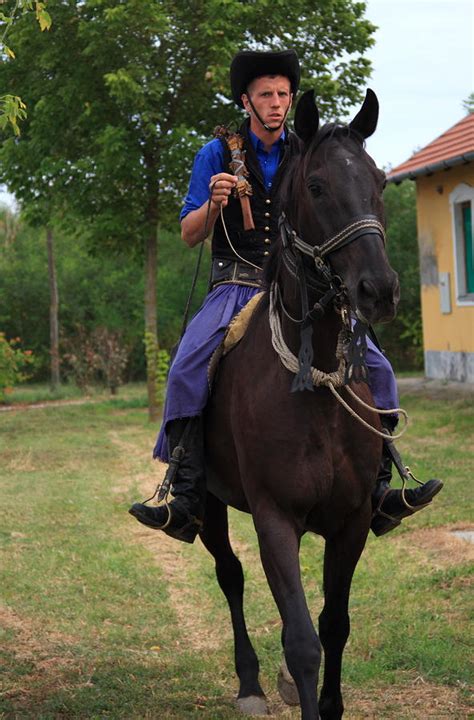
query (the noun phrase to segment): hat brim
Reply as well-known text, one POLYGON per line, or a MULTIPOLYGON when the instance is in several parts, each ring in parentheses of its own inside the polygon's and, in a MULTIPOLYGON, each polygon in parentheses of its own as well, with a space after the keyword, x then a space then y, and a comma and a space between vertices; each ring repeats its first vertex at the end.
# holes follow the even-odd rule
POLYGON ((293 50, 274 52, 240 51, 233 59, 230 69, 230 81, 232 96, 238 106, 243 107, 241 96, 245 93, 249 84, 256 78, 267 75, 282 75, 290 80, 291 91, 294 96, 297 92, 300 79, 300 68, 297 53, 293 50))

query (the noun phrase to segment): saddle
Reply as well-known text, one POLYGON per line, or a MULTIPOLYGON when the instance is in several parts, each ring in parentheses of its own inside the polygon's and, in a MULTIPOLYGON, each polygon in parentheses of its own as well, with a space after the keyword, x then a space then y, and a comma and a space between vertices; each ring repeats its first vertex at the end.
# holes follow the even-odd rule
POLYGON ((227 327, 223 340, 213 353, 209 362, 208 369, 208 379, 209 389, 212 390, 213 383, 216 375, 220 360, 232 350, 240 341, 244 336, 249 324, 250 320, 264 293, 260 292, 251 298, 251 299, 232 320, 227 327))

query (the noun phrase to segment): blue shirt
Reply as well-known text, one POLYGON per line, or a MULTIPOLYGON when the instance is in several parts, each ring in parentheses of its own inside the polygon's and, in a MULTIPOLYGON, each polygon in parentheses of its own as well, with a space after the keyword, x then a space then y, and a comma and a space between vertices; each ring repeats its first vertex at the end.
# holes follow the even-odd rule
MULTIPOLYGON (((222 142, 216 138, 210 141, 197 152, 193 166, 188 192, 180 216, 180 221, 190 212, 199 208, 209 199, 209 183, 212 176, 221 172, 225 172, 222 142)), ((265 186, 269 191, 280 161, 285 133, 284 129, 277 142, 273 143, 269 152, 265 151, 263 142, 249 129, 249 136, 259 161, 265 186)))

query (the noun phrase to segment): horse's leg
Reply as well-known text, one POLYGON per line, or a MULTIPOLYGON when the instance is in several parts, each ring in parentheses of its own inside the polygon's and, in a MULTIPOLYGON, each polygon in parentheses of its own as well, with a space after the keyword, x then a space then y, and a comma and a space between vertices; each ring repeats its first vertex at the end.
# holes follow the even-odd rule
POLYGON ((349 596, 353 574, 365 544, 370 524, 371 507, 367 505, 349 519, 340 533, 331 539, 326 540, 324 560, 324 592, 325 600, 323 609, 319 618, 319 632, 325 655, 324 678, 320 698, 320 712, 322 720, 340 720, 344 710, 341 692, 341 668, 343 651, 350 632, 350 623, 348 611, 349 596))
POLYGON ((296 529, 287 517, 277 511, 271 512, 267 506, 263 507, 264 503, 260 503, 259 512, 253 515, 259 541, 262 562, 268 581, 282 618, 284 629, 284 652, 288 669, 297 686, 301 709, 301 720, 318 720, 317 683, 321 654, 320 643, 309 613, 300 576, 299 555, 300 538, 296 529))
POLYGON ((243 608, 244 577, 241 563, 235 555, 229 542, 227 506, 211 494, 207 494, 206 519, 201 535, 201 539, 208 551, 214 556, 216 575, 220 586, 227 600, 230 610, 234 635, 235 665, 240 684, 237 702, 239 709, 243 712, 250 715, 267 715, 267 706, 265 696, 258 679, 259 671, 259 662, 247 632, 243 608))
POLYGON ((277 677, 277 687, 281 698, 287 705, 294 706, 299 705, 299 699, 297 687, 288 669, 284 653, 285 643, 285 634, 284 629, 282 627, 281 640, 283 651, 281 662, 277 677))

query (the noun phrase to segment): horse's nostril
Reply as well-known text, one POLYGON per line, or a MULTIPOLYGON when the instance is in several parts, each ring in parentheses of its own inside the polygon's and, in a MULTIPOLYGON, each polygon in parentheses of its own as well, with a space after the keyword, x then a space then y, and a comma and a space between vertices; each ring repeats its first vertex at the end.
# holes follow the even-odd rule
POLYGON ((359 290, 360 294, 366 297, 366 298, 373 299, 377 298, 378 294, 373 284, 369 281, 365 279, 362 279, 359 286, 359 290))

